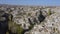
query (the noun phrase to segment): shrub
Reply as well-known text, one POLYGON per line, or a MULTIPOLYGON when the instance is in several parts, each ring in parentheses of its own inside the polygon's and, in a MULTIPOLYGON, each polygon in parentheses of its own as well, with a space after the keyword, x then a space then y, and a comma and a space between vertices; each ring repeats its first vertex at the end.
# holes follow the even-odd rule
POLYGON ((51 13, 51 9, 48 9, 48 15, 49 15, 53 14, 51 13))
POLYGON ((23 27, 22 29, 21 25, 19 25, 13 22, 9 21, 8 27, 9 25, 9 30, 13 33, 22 34, 23 32, 23 27))
POLYGON ((21 26, 17 25, 17 34, 22 34, 24 30, 23 29, 21 26))

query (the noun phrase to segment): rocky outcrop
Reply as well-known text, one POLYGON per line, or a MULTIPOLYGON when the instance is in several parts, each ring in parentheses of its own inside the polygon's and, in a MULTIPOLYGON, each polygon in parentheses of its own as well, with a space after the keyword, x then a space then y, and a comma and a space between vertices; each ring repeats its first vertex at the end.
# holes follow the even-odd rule
POLYGON ((49 16, 47 16, 45 20, 40 24, 38 25, 37 23, 33 28, 33 29, 28 32, 24 33, 27 34, 60 34, 60 25, 59 27, 60 23, 60 14, 58 13, 54 13, 56 14, 53 14, 49 16))
MULTIPOLYGON (((60 8, 56 8, 56 7, 39 7, 38 5, 37 7, 32 7, 32 6, 20 6, 18 7, 16 6, 16 7, 8 7, 8 6, 7 7, 2 7, 2 6, 0 7, 1 10, 4 10, 6 13, 11 14, 13 15, 13 20, 14 21, 13 24, 11 25, 12 28, 11 28, 11 30, 15 31, 16 29, 13 28, 18 27, 14 25, 15 22, 18 25, 22 27, 21 29, 25 30, 23 31, 24 34, 56 34, 59 33, 59 14, 60 13, 59 10, 60 8), (58 31, 56 31, 57 29, 58 31), (57 12, 56 12, 57 11, 57 12)), ((20 29, 20 28, 19 28, 20 29)), ((20 30, 19 31, 20 31, 20 30)))

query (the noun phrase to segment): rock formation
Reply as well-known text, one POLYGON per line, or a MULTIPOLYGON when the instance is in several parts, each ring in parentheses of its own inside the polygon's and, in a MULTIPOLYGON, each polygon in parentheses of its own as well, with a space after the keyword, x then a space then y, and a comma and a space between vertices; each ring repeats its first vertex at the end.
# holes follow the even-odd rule
POLYGON ((13 16, 13 23, 11 23, 12 25, 13 26, 9 25, 9 26, 11 30, 13 30, 13 33, 15 31, 16 32, 16 29, 18 30, 21 31, 17 33, 19 34, 60 34, 60 25, 59 27, 60 23, 59 24, 60 20, 60 8, 58 7, 46 7, 42 6, 44 7, 38 6, 15 6, 11 7, 13 6, 9 6, 3 7, 5 6, 0 6, 0 10, 4 10, 6 13, 14 15, 13 16), (16 27, 20 26, 18 27, 20 27, 22 28, 17 28, 16 27), (15 23, 16 25, 13 24, 15 23), (24 33, 19 33, 22 32, 24 33), (17 25, 19 26, 15 26, 17 25), (15 28, 16 28, 15 30, 14 28, 15 28), (21 29, 23 30, 20 30, 21 29))

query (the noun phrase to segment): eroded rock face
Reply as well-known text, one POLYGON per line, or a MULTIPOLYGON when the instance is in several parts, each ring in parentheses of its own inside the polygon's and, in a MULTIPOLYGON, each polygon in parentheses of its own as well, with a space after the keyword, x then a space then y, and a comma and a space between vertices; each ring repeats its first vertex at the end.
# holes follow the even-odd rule
POLYGON ((49 16, 47 16, 45 20, 40 24, 38 26, 38 24, 34 26, 34 27, 31 31, 24 33, 27 34, 27 33, 34 34, 60 34, 60 25, 59 27, 60 23, 60 14, 58 13, 54 13, 56 14, 53 14, 49 16))

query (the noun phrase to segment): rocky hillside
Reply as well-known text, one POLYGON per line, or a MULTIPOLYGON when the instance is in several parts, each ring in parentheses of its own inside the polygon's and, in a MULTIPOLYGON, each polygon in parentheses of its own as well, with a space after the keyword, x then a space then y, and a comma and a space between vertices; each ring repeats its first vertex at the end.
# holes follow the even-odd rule
MULTIPOLYGON (((13 15, 13 22, 19 25, 20 26, 22 27, 18 29, 21 31, 20 29, 22 28, 23 30, 23 34, 60 34, 60 25, 59 27, 60 23, 60 7, 58 7, 52 6, 54 7, 50 6, 45 7, 47 6, 12 6, 6 5, 4 6, 0 5, 0 10, 4 10, 5 12, 13 15)), ((13 29, 15 31, 14 27, 10 26, 12 27, 11 30, 13 29)), ((15 26, 15 25, 14 24, 14 26, 15 26)), ((18 34, 19 34, 19 33, 18 32, 18 34)))

